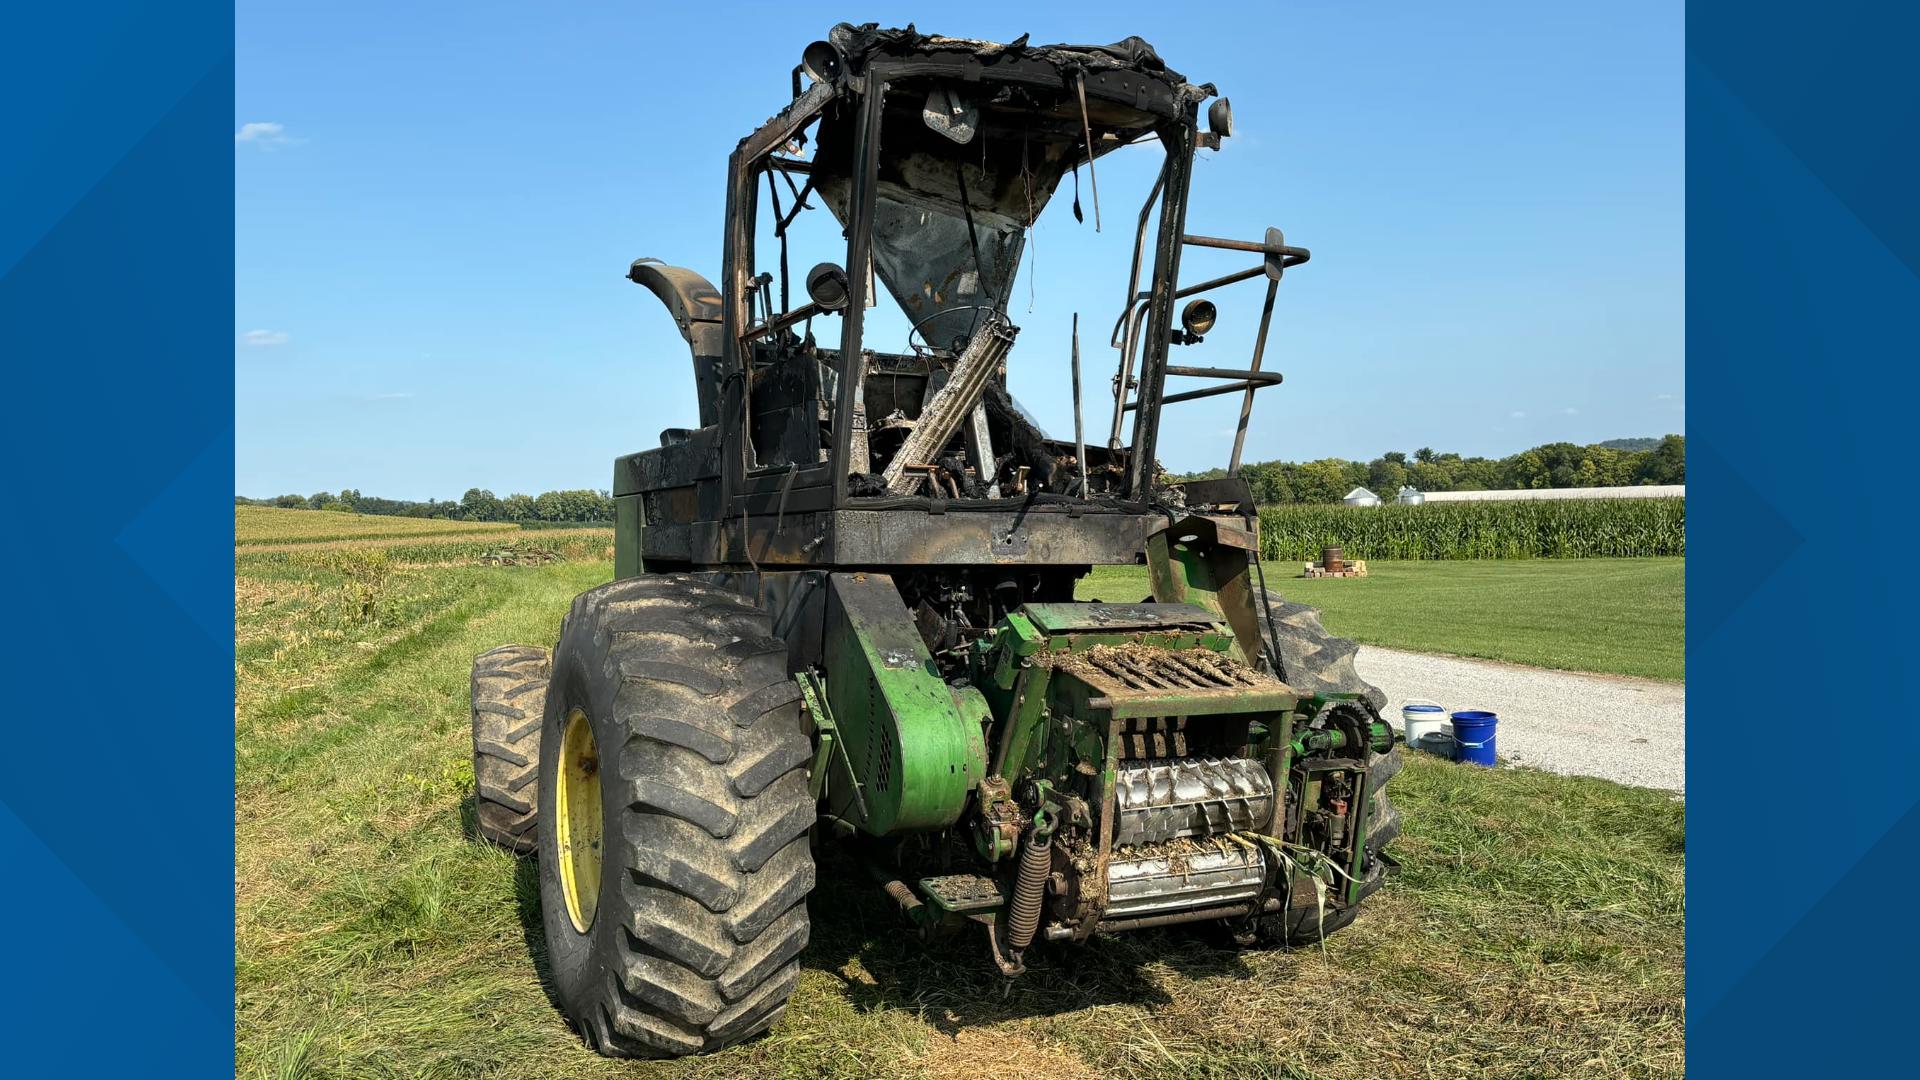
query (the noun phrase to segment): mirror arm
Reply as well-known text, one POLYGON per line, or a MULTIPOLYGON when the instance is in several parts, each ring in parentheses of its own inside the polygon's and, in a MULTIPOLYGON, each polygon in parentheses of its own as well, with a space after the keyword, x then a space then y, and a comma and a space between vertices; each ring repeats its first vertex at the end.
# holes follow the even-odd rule
POLYGON ((771 337, 796 324, 829 311, 816 302, 810 301, 765 323, 749 327, 741 336, 741 343, 747 343, 762 337, 771 337))

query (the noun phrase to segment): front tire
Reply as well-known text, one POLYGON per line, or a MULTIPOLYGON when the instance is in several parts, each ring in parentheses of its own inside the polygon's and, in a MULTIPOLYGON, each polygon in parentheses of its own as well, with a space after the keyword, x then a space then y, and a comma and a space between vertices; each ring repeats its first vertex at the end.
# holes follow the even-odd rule
POLYGON ((806 835, 816 816, 806 777, 812 750, 800 717, 798 688, 787 675, 785 645, 769 633, 769 619, 742 597, 681 575, 655 575, 614 582, 577 597, 555 653, 542 739, 549 752, 540 759, 540 889, 551 973, 563 1011, 593 1049, 613 1057, 671 1057, 720 1049, 766 1030, 783 1013, 810 932, 805 901, 816 873, 806 835))

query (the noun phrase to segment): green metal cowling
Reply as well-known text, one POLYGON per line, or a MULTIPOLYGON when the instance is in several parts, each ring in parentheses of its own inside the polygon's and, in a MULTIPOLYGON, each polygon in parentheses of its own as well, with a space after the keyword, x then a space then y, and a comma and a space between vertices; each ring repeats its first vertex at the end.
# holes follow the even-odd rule
POLYGON ((831 575, 823 653, 827 699, 844 749, 827 784, 828 812, 874 836, 943 829, 959 820, 972 788, 985 776, 983 728, 985 701, 977 694, 957 693, 947 685, 888 574, 843 573, 831 575))

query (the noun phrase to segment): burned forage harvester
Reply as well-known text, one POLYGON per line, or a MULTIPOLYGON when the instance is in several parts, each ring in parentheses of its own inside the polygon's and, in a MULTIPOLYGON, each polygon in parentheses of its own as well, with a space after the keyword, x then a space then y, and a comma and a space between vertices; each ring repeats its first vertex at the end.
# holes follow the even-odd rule
MULTIPOLYGON (((808 934, 815 842, 841 842, 923 933, 977 927, 992 964, 1015 976, 1035 945, 1179 923, 1219 922, 1243 945, 1305 943, 1345 925, 1382 879, 1397 818, 1382 789, 1399 764, 1378 696, 1352 670, 1353 644, 1326 636, 1312 610, 1271 598, 1259 584, 1254 513, 1236 445, 1227 480, 1168 484, 1154 454, 1162 406, 1218 393, 1240 396, 1242 439, 1254 390, 1280 381, 1259 364, 1282 271, 1309 259, 1270 228, 1259 242, 1184 233, 1195 150, 1218 149, 1232 122, 1224 98, 1196 118, 1213 87, 1189 85, 1137 37, 1107 47, 1006 45, 844 25, 805 51, 787 108, 741 142, 729 161, 725 248, 719 288, 695 272, 643 258, 628 273, 665 304, 691 347, 701 424, 615 462, 616 580, 576 597, 553 652, 507 645, 477 659, 472 682, 479 827, 488 838, 538 856, 546 945, 560 1004, 590 1044, 605 1055, 679 1055, 722 1047, 766 1029, 783 1011, 808 934), (1047 439, 1005 391, 1005 363, 1016 335, 1006 304, 1029 226, 1068 173, 1086 167, 1098 218, 1096 158, 1136 143, 1160 149, 1163 161, 1138 216, 1132 268, 1112 342, 1119 351, 1111 432, 1103 445, 1047 439), (1170 346, 1199 342, 1216 317, 1206 292, 1253 279, 1266 287, 1251 363, 1242 370, 1170 365, 1170 346), (845 260, 813 267, 795 304, 787 265, 796 219, 819 206, 836 218, 845 260), (1147 564, 1153 596, 1139 603, 1074 602, 1075 583, 1095 565, 1147 564), (867 349, 862 330, 877 280, 914 324, 904 353, 867 349), (1181 252, 1194 246, 1249 253, 1253 267, 1183 286, 1181 252), (1203 381, 1167 394, 1168 376, 1203 381)), ((1071 359, 1079 427, 1077 334, 1071 359)))

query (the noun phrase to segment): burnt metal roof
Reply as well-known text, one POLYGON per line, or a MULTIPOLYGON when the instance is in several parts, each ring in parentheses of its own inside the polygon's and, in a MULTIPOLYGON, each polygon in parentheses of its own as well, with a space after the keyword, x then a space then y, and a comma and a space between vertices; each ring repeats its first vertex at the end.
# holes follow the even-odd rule
POLYGON ((829 33, 829 41, 846 57, 850 66, 858 70, 876 55, 897 58, 931 57, 946 53, 966 53, 982 60, 1018 59, 1043 61, 1069 73, 1125 70, 1149 76, 1180 92, 1177 96, 1197 101, 1214 93, 1213 86, 1192 86, 1180 73, 1169 68, 1151 44, 1135 35, 1110 44, 1062 44, 1032 45, 1025 34, 1008 43, 924 34, 910 24, 904 28, 880 28, 874 22, 857 26, 841 22, 829 33))

